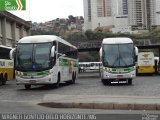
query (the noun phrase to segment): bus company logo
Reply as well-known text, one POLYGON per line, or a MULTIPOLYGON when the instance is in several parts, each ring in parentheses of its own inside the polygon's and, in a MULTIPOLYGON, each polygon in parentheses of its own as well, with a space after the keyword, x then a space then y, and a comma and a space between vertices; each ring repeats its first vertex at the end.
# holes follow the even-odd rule
POLYGON ((0 61, 0 66, 5 66, 5 61, 0 61))
POLYGON ((1 11, 8 10, 20 10, 18 11, 22 10, 26 10, 26 0, 0 0, 0 6, 1 4, 0 9, 1 11))
POLYGON ((143 56, 146 58, 148 58, 149 54, 144 54, 143 56))

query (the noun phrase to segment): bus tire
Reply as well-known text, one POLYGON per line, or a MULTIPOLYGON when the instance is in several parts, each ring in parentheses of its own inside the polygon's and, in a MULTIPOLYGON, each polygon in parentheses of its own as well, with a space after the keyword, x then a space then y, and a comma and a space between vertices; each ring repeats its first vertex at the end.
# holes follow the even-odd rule
POLYGON ((32 85, 28 84, 23 85, 26 87, 24 88, 28 90, 32 87, 30 86, 32 85))
POLYGON ((71 84, 75 84, 76 76, 76 72, 75 74, 73 71, 71 80, 67 81, 66 82, 66 83, 71 84))
POLYGON ((111 85, 111 81, 110 80, 102 79, 103 86, 104 85, 111 85))
POLYGON ((102 85, 107 85, 107 80, 103 79, 101 79, 101 82, 104 84, 102 85))
POLYGON ((3 77, 2 81, 2 85, 5 85, 8 79, 8 75, 6 73, 3 77))
POLYGON ((55 85, 56 88, 59 88, 60 84, 61 76, 60 78, 60 73, 58 73, 57 81, 55 85))
POLYGON ((71 84, 75 84, 75 81, 76 77, 73 71, 72 75, 72 79, 71 84))
POLYGON ((3 81, 3 74, 0 74, 0 85, 2 85, 3 81))
POLYGON ((111 81, 109 80, 107 80, 107 85, 111 85, 111 81))
POLYGON ((77 75, 75 71, 75 77, 74 75, 76 81, 77 78, 77 75))
POLYGON ((132 79, 128 79, 128 85, 132 85, 132 79))

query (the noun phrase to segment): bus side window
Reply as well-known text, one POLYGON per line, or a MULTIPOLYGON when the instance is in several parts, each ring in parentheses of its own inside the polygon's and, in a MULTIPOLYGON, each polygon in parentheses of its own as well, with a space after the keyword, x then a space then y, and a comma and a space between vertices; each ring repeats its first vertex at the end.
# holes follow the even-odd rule
POLYGON ((0 48, 0 59, 10 59, 9 55, 10 49, 2 48, 0 48))

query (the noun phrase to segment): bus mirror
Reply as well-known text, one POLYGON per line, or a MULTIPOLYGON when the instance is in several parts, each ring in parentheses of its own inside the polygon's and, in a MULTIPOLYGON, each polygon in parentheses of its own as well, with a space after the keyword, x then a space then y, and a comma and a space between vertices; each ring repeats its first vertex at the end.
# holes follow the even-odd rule
POLYGON ((13 48, 10 52, 10 57, 9 55, 10 59, 14 59, 15 48, 13 48))
POLYGON ((55 46, 53 46, 51 50, 51 57, 54 57, 55 55, 55 46))
POLYGON ((62 54, 62 57, 66 57, 66 54, 62 54))

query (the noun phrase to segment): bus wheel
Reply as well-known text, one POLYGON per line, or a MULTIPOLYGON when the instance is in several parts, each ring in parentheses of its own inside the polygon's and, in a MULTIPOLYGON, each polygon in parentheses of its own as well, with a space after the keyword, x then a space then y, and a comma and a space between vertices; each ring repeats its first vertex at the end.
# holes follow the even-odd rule
POLYGON ((74 77, 75 81, 77 79, 77 75, 75 71, 74 77))
POLYGON ((3 81, 3 76, 4 75, 0 74, 0 85, 2 85, 3 81))
POLYGON ((103 85, 107 85, 107 81, 105 79, 101 79, 101 80, 103 84, 103 85))
POLYGON ((29 90, 31 87, 32 86, 27 84, 23 86, 25 86, 25 89, 29 90))
POLYGON ((2 85, 5 85, 7 81, 8 77, 7 74, 5 74, 2 80, 2 85))
POLYGON ((104 85, 111 85, 111 84, 110 80, 103 79, 101 80, 103 84, 104 85))
POLYGON ((60 81, 61 77, 60 79, 60 73, 58 73, 57 84, 56 82, 55 86, 57 89, 60 85, 60 81))
POLYGON ((75 84, 76 74, 73 73, 72 76, 72 82, 70 83, 75 84))
POLYGON ((132 79, 128 79, 128 85, 132 85, 132 79))

